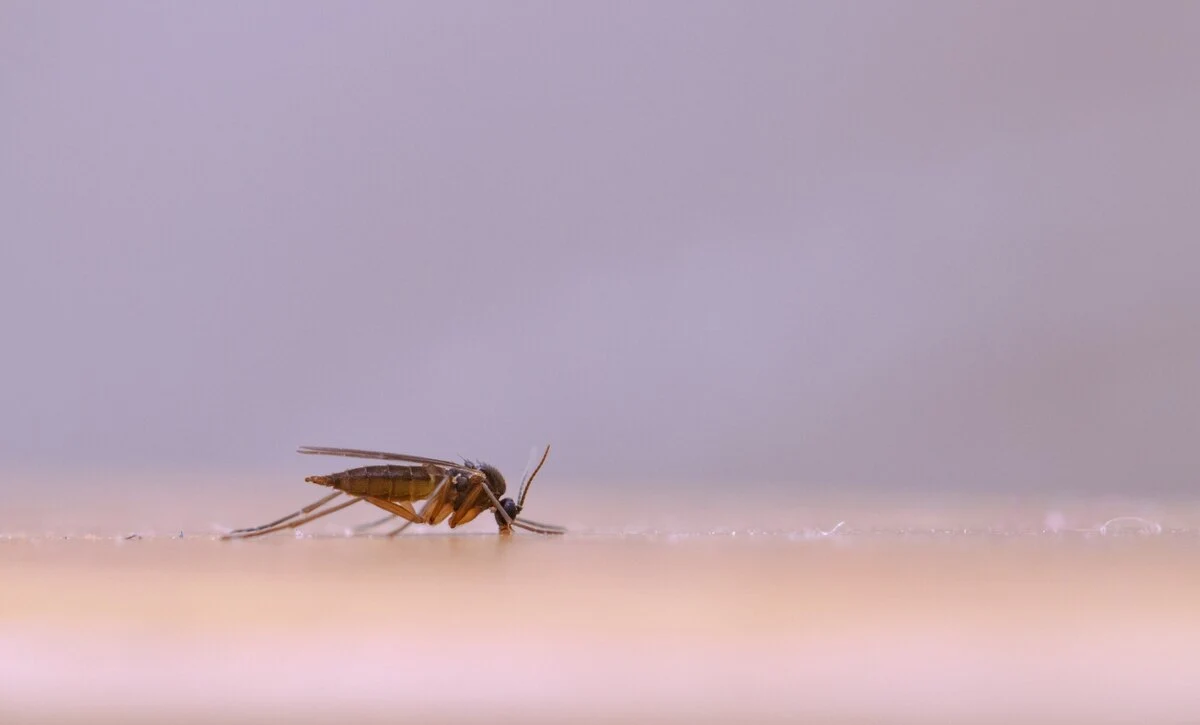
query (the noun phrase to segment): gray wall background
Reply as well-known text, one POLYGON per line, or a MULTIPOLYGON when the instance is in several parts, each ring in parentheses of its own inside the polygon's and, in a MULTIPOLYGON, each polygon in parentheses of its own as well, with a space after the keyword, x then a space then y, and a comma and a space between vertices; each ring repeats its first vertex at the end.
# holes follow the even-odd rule
POLYGON ((530 447, 551 440, 559 479, 650 477, 671 485, 729 480, 896 490, 1193 493, 1200 468, 1200 287, 1197 283, 1200 168, 1200 5, 1186 2, 646 3, 1 2, 0 14, 0 465, 17 466, 228 468, 292 465, 297 443, 376 447, 440 456, 484 457, 519 470, 530 447))

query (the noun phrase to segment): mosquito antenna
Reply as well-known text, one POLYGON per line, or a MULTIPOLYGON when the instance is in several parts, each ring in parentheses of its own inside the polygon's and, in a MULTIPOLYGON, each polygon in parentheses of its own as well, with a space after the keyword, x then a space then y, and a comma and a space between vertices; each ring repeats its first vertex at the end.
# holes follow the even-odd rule
POLYGON ((534 478, 544 464, 548 456, 550 449, 550 445, 548 444, 538 464, 523 485, 518 499, 517 506, 518 510, 523 509, 524 502, 531 484, 534 478))
POLYGON ((525 486, 527 478, 536 456, 536 447, 531 447, 527 455, 527 460, 522 472, 520 479, 520 489, 523 490, 525 486))

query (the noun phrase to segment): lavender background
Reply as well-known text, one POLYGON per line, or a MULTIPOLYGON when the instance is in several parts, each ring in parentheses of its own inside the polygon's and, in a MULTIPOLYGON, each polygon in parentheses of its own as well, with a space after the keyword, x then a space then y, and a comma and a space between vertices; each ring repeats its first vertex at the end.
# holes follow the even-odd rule
POLYGON ((649 476, 670 487, 744 480, 837 490, 1194 493, 1200 468, 1200 283, 1200 142, 1200 4, 1183 2, 789 3, 1 2, 0 10, 0 465, 94 469, 301 467, 291 450, 304 442, 484 458, 519 470, 530 447, 550 440, 560 481, 649 476))

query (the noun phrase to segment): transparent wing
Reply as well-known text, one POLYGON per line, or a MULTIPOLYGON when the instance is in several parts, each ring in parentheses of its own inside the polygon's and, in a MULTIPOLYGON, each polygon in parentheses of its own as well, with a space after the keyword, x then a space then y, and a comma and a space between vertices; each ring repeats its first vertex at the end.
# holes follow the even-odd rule
POLYGON ((297 451, 302 454, 340 456, 354 458, 401 461, 438 466, 449 469, 472 472, 478 470, 465 464, 442 460, 411 455, 358 449, 310 446, 300 446, 297 451))
POLYGON ((530 448, 526 463, 520 478, 520 487, 523 488, 526 480, 535 463, 538 459, 539 451, 538 447, 535 446, 530 448))
POLYGON ((525 500, 532 482, 545 463, 550 451, 550 446, 548 443, 537 465, 529 475, 527 479, 523 477, 517 504, 519 508, 523 508, 525 500))

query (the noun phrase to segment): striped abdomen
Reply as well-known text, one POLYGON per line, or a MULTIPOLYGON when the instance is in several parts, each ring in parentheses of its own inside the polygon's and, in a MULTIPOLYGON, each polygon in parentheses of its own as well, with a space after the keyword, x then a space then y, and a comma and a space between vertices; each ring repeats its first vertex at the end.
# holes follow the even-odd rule
POLYGON ((379 465, 356 468, 325 476, 311 476, 304 480, 315 484, 329 486, 355 496, 368 496, 400 502, 424 500, 432 494, 438 481, 436 472, 424 466, 379 465))

